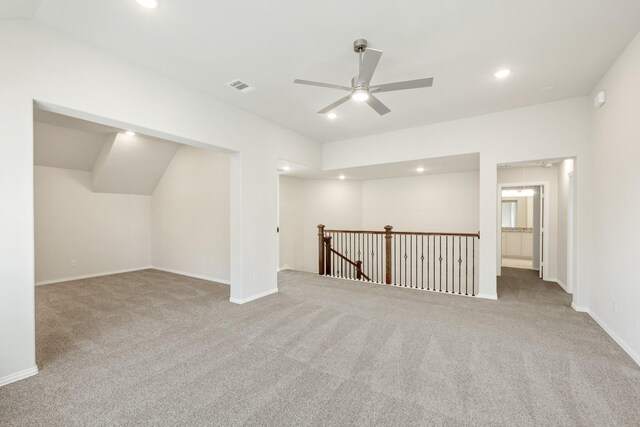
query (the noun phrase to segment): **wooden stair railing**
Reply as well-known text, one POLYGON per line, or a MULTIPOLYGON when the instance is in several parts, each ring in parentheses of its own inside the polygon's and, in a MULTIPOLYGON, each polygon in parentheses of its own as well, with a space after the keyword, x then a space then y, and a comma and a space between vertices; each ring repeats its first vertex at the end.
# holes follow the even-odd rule
POLYGON ((368 281, 372 281, 367 275, 363 273, 362 268, 362 260, 353 261, 334 249, 332 247, 331 243, 332 237, 324 237, 325 256, 324 257, 325 261, 325 265, 324 270, 327 275, 331 275, 332 269, 332 259, 331 254, 334 254, 342 260, 346 262, 351 266, 355 267, 356 271, 356 279, 360 280, 365 279, 368 281))
POLYGON ((428 290, 472 296, 476 295, 477 270, 476 265, 477 256, 476 242, 480 237, 479 233, 407 232, 396 232, 389 224, 381 231, 328 230, 321 223, 318 227, 319 257, 319 275, 362 280, 401 287, 428 290))

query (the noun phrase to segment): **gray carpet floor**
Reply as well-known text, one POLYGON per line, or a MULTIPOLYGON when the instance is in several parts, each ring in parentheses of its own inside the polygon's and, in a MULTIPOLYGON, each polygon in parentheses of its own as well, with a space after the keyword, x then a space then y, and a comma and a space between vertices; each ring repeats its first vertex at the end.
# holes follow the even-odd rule
POLYGON ((279 273, 280 293, 240 306, 228 303, 228 286, 151 270, 37 287, 37 358, 41 372, 37 376, 0 388, 0 425, 345 425, 640 425, 640 369, 589 316, 570 309, 570 297, 557 284, 540 281, 531 270, 506 269, 499 281, 499 301, 490 301, 318 277, 312 274, 288 271, 279 273))

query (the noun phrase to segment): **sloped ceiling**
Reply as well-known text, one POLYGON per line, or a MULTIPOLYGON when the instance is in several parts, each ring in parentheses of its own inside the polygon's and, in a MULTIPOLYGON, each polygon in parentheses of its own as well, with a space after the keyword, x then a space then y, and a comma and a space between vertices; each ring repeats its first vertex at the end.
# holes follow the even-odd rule
POLYGON ((69 128, 56 126, 47 123, 35 122, 34 127, 34 161, 36 165, 90 171, 100 151, 105 139, 105 135, 98 134, 69 128))
POLYGON ((179 144, 167 141, 157 140, 151 140, 137 135, 133 136, 118 133, 109 136, 105 142, 92 170, 92 176, 93 192, 135 194, 152 194, 155 188, 178 148, 179 144))
POLYGON ((36 110, 34 114, 34 156, 36 165, 90 171, 92 175, 93 191, 107 193, 151 195, 178 148, 181 144, 141 135, 129 136, 122 130, 53 113, 36 110))

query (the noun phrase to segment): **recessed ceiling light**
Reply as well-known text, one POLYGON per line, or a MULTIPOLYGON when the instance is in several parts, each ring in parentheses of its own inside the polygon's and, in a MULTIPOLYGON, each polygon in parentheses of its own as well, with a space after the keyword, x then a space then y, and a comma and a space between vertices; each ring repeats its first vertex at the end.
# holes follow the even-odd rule
POLYGON ((153 9, 157 8, 159 4, 158 1, 159 0, 137 0, 138 4, 146 8, 153 9))
POLYGON ((341 180, 343 180, 347 178, 343 175, 340 175, 338 178, 341 180))
POLYGON ((509 69, 500 69, 502 70, 497 71, 494 75, 496 78, 501 79, 507 78, 511 74, 511 70, 509 69))
POLYGON ((135 132, 131 131, 126 131, 125 134, 129 136, 134 136, 136 135, 135 132))
POLYGON ((354 101, 358 102, 362 102, 366 101, 369 97, 369 94, 367 90, 363 89, 357 89, 352 93, 351 97, 354 101))
POLYGON ((290 170, 290 166, 286 165, 282 167, 283 172, 284 171, 288 171, 290 170))
POLYGON ((333 112, 331 112, 327 114, 327 118, 330 120, 335 120, 337 118, 337 114, 333 112))
POLYGON ((425 168, 423 167, 419 167, 415 170, 419 173, 421 173, 425 171, 425 168))

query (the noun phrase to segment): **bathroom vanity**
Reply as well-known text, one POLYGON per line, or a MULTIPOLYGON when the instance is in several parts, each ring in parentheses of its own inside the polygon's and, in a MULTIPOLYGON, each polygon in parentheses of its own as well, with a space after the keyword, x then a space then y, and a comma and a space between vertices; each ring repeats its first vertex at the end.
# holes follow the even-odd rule
POLYGON ((533 228, 517 227, 502 227, 502 257, 530 259, 533 257, 533 228))

